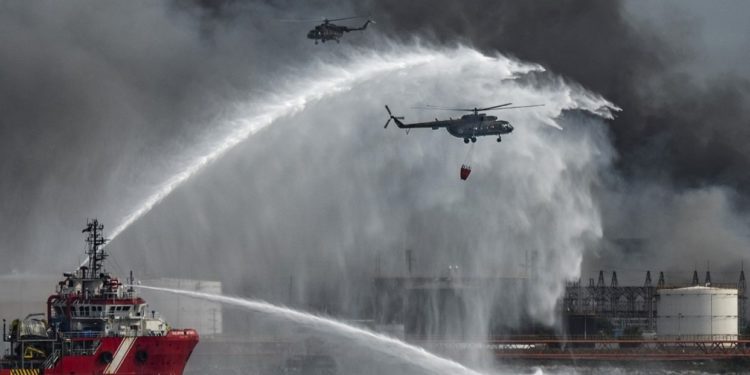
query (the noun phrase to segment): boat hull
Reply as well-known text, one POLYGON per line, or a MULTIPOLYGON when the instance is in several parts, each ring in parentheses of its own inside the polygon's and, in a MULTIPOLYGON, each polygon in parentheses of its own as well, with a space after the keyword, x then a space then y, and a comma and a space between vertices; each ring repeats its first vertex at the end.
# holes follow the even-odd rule
POLYGON ((130 374, 149 375, 181 375, 188 360, 199 340, 198 334, 192 329, 172 330, 163 336, 108 337, 98 338, 99 344, 91 354, 85 355, 65 355, 58 359, 51 367, 43 369, 0 369, 0 375, 36 374, 53 375, 113 374, 122 375, 130 374))

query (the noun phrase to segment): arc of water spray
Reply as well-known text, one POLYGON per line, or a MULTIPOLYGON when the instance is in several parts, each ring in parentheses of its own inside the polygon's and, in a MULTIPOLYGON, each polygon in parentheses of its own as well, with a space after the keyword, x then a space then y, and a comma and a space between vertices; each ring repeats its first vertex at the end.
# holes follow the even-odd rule
POLYGON ((288 95, 274 95, 273 102, 261 105, 264 109, 257 114, 249 118, 232 121, 234 129, 217 141, 217 147, 205 154, 197 157, 184 169, 173 175, 162 184, 157 191, 142 202, 135 211, 125 217, 122 223, 114 229, 110 236, 110 240, 114 239, 134 222, 147 213, 176 188, 208 164, 218 158, 232 148, 249 137, 282 117, 291 115, 302 110, 311 102, 316 101, 346 89, 356 82, 366 80, 378 74, 394 70, 400 70, 431 61, 435 57, 431 54, 420 53, 412 54, 391 60, 378 57, 373 54, 371 60, 353 61, 354 69, 348 70, 344 68, 337 69, 334 76, 323 75, 320 79, 314 80, 304 87, 296 87, 288 95))
MULTIPOLYGON (((374 51, 367 54, 353 55, 345 66, 338 63, 320 63, 321 69, 315 70, 314 74, 297 77, 294 85, 288 85, 285 92, 267 94, 268 102, 248 103, 248 107, 252 105, 255 110, 237 114, 234 119, 224 122, 231 130, 208 142, 212 145, 204 154, 189 158, 186 166, 160 184, 154 193, 141 202, 133 212, 124 217, 119 225, 111 233, 109 243, 140 218, 149 212, 160 202, 180 185, 210 163, 249 137, 282 117, 292 115, 302 110, 310 103, 346 90, 357 83, 371 79, 381 74, 407 69, 443 58, 445 54, 438 51, 415 47, 408 53, 382 53, 374 51), (311 75, 315 79, 307 79, 311 75)), ((584 103, 577 103, 582 107, 607 118, 612 118, 610 110, 620 110, 616 106, 593 95, 583 95, 584 103), (589 108, 594 104, 602 106, 598 111, 589 108)), ((544 69, 536 65, 519 63, 508 59, 507 73, 520 74, 544 69)), ((472 50, 458 49, 459 54, 468 53, 485 61, 495 60, 472 50)), ((209 132, 209 137, 216 132, 209 132)), ((85 259, 80 265, 86 264, 85 259)), ((551 126, 557 126, 552 121, 551 126)))
POLYGON ((451 374, 482 375, 456 362, 436 355, 420 347, 409 344, 397 339, 343 323, 339 321, 260 301, 208 293, 142 285, 132 285, 138 288, 181 295, 204 300, 241 307, 254 311, 280 317, 314 328, 318 327, 328 333, 335 333, 342 337, 357 340, 369 349, 422 368, 433 374, 451 374))
MULTIPOLYGON (((436 58, 436 54, 420 50, 410 54, 384 57, 373 52, 360 58, 352 59, 350 67, 326 66, 328 70, 319 74, 317 79, 306 81, 299 87, 290 87, 288 93, 269 94, 272 98, 266 103, 261 103, 255 107, 261 108, 248 117, 227 121, 232 126, 232 130, 213 141, 215 146, 209 151, 192 159, 185 168, 179 171, 160 184, 156 191, 140 203, 134 211, 125 217, 122 221, 111 233, 108 244, 137 220, 149 212, 160 202, 179 186, 203 168, 249 137, 282 117, 292 115, 302 110, 310 103, 345 90, 358 82, 370 79, 380 74, 404 69, 429 62, 436 58)), ((85 265, 86 259, 80 265, 85 265)))

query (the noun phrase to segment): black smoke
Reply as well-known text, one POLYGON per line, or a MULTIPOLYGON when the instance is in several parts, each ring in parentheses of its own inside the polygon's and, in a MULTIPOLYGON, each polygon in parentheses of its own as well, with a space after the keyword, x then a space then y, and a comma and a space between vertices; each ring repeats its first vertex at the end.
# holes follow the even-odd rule
POLYGON ((165 2, 157 4, 98 4, 78 0, 65 3, 4 3, 0 5, 0 199, 1 272, 43 270, 51 266, 49 259, 55 259, 54 265, 75 263, 74 256, 82 254, 83 246, 76 234, 87 217, 100 217, 111 229, 142 199, 131 194, 147 185, 156 185, 174 171, 166 169, 170 156, 199 139, 211 121, 226 109, 226 102, 248 93, 268 91, 274 83, 269 74, 305 62, 300 56, 314 58, 315 50, 276 20, 283 15, 277 6, 249 2, 229 13, 187 2, 165 2), (143 176, 144 166, 151 166, 152 176, 143 176))
MULTIPOLYGON (((362 8, 376 9, 372 13, 380 15, 380 28, 393 36, 408 40, 415 35, 442 43, 467 43, 487 52, 500 51, 514 55, 524 60, 537 62, 555 72, 566 76, 603 95, 624 109, 612 123, 613 140, 620 155, 619 168, 627 176, 665 176, 679 186, 693 187, 708 184, 726 185, 742 191, 747 190, 750 178, 746 171, 750 165, 750 154, 746 150, 750 139, 748 95, 750 84, 746 77, 731 72, 703 85, 694 77, 675 68, 699 54, 689 33, 683 34, 685 39, 666 38, 639 26, 630 19, 623 1, 469 1, 465 2, 420 0, 403 3, 394 0, 372 1, 362 8)), ((677 24, 679 20, 668 19, 662 21, 677 24)))
MULTIPOLYGON (((664 13, 656 25, 651 25, 632 14, 649 12, 644 1, 433 1, 421 0, 406 2, 386 0, 369 2, 360 8, 378 16, 380 30, 394 38, 409 40, 415 37, 438 44, 468 44, 488 53, 499 51, 538 63, 599 93, 624 109, 610 124, 611 138, 618 155, 612 181, 600 198, 605 216, 605 233, 610 239, 637 238, 648 248, 647 256, 639 257, 635 266, 641 269, 679 265, 684 268, 712 259, 727 266, 738 259, 748 244, 747 211, 750 159, 750 83, 746 71, 719 56, 711 56, 712 65, 706 64, 707 43, 721 43, 732 35, 715 36, 706 42, 697 37, 702 24, 676 9, 664 13), (687 220, 686 211, 703 214, 712 227, 725 228, 724 216, 732 217, 730 246, 713 245, 727 241, 727 231, 705 231, 706 241, 686 241, 680 236, 692 226, 675 224, 687 220), (652 223, 671 222, 671 240, 650 230, 636 230, 632 223, 641 223, 644 228, 652 223), (733 261, 718 260, 706 253, 707 248, 718 248, 718 252, 732 257, 733 261), (699 208, 687 208, 676 201, 690 202, 699 208), (713 215, 719 205, 722 213, 713 215)), ((600 261, 608 265, 612 259, 600 261)))

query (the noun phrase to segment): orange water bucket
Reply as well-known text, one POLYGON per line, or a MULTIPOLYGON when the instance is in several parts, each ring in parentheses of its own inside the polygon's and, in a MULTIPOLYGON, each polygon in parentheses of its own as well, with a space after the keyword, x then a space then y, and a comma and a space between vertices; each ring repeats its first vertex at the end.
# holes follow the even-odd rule
POLYGON ((467 180, 471 172, 471 167, 466 165, 462 165, 460 172, 460 176, 461 180, 467 180))

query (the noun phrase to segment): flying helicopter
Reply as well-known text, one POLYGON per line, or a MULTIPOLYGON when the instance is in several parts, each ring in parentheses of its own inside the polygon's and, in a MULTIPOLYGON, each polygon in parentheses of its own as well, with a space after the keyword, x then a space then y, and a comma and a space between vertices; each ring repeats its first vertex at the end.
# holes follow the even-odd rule
POLYGON ((441 120, 435 119, 435 121, 406 124, 402 122, 404 116, 394 116, 387 104, 385 107, 388 112, 389 117, 383 128, 387 128, 392 119, 398 127, 408 130, 418 128, 430 128, 434 130, 441 128, 446 128, 449 134, 459 138, 463 138, 464 143, 476 142, 478 136, 484 136, 497 135, 497 142, 501 142, 501 135, 510 133, 515 129, 508 121, 502 120, 498 120, 496 116, 491 116, 479 111, 500 110, 543 106, 545 104, 540 104, 516 106, 509 106, 514 103, 505 103, 499 105, 483 108, 442 108, 433 106, 421 107, 415 107, 415 109, 443 110, 467 112, 472 112, 462 116, 458 119, 441 120))
MULTIPOLYGON (((323 19, 321 24, 317 25, 307 33, 307 38, 315 41, 317 45, 319 41, 323 43, 327 41, 335 41, 340 44, 339 40, 343 35, 343 34, 348 32, 365 30, 370 23, 374 23, 372 19, 367 19, 365 23, 360 27, 350 27, 337 25, 331 22, 361 18, 367 18, 363 16, 354 16, 352 17, 348 17, 332 19, 323 19)), ((319 19, 304 19, 302 20, 286 20, 284 21, 299 22, 319 21, 319 19)))

